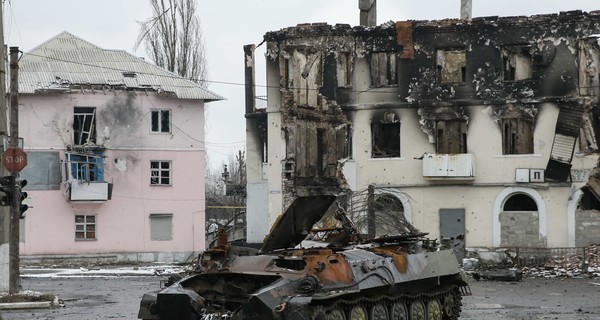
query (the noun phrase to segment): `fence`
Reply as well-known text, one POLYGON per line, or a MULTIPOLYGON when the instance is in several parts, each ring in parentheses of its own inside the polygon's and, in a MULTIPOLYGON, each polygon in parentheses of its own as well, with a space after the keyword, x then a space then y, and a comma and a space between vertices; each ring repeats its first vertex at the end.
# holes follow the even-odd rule
POLYGON ((585 271, 589 268, 600 268, 600 245, 592 245, 587 247, 569 248, 515 248, 507 250, 514 254, 515 264, 520 267, 536 267, 559 268, 568 270, 573 269, 580 269, 585 271))

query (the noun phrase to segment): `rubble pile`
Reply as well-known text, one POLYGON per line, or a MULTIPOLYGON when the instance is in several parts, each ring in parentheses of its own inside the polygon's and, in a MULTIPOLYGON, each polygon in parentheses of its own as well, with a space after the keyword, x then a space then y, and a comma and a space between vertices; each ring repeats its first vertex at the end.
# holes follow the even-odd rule
POLYGON ((531 277, 544 277, 548 278, 561 277, 581 277, 585 276, 596 277, 600 277, 600 245, 595 244, 579 250, 575 254, 568 256, 557 256, 549 257, 543 265, 537 266, 523 267, 522 270, 524 275, 531 277))

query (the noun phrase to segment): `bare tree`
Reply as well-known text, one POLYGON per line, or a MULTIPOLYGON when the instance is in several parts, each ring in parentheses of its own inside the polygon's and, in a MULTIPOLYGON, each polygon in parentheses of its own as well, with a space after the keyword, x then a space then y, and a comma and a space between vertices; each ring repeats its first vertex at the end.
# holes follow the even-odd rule
POLYGON ((188 79, 195 81, 201 85, 206 86, 207 67, 203 40, 199 17, 197 15, 197 0, 150 0, 153 10, 153 17, 140 23, 140 32, 135 46, 136 50, 144 42, 146 51, 155 64, 188 79))

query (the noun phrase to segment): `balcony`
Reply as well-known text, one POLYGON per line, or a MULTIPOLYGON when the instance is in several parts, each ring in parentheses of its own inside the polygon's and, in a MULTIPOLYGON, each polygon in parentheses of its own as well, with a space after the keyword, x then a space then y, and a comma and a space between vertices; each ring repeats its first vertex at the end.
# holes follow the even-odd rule
POLYGON ((107 201, 111 199, 112 189, 112 184, 105 182, 84 182, 75 180, 73 181, 67 182, 67 193, 68 201, 73 202, 100 202, 107 201))
POLYGON ((432 180, 471 180, 475 179, 475 158, 473 154, 425 154, 423 158, 423 177, 432 180))

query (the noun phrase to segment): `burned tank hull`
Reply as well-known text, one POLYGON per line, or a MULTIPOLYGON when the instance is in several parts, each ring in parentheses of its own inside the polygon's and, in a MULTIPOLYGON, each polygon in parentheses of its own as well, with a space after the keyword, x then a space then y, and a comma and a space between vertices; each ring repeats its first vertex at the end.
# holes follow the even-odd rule
MULTIPOLYGON (((243 248, 230 247, 222 243, 202 254, 202 271, 174 283, 160 292, 145 295, 141 303, 139 318, 144 319, 317 319, 413 319, 457 319, 460 313, 461 295, 468 292, 468 287, 452 250, 439 248, 422 234, 397 235, 365 241, 327 243, 298 241, 307 237, 304 225, 311 225, 322 216, 322 212, 310 218, 310 212, 325 210, 335 200, 330 197, 308 197, 293 203, 292 213, 288 210, 275 225, 261 250, 255 254, 243 248), (272 232, 283 223, 280 232, 272 232)), ((353 231, 341 231, 346 234, 345 239, 352 239, 353 231)))

